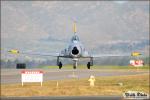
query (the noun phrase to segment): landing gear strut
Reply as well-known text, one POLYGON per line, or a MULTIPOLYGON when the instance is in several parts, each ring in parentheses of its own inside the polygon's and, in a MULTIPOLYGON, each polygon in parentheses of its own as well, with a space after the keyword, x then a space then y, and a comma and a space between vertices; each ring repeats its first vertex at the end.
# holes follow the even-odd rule
POLYGON ((74 63, 73 64, 73 69, 76 69, 77 65, 77 63, 78 59, 76 58, 74 58, 72 59, 74 63))
POLYGON ((57 67, 58 65, 60 70, 62 67, 62 63, 63 62, 59 61, 59 57, 57 57, 57 67))
POLYGON ((60 61, 58 65, 59 67, 60 70, 62 67, 62 63, 60 61))
POLYGON ((91 57, 90 60, 91 61, 87 63, 87 68, 90 69, 90 66, 93 66, 93 57, 91 57))
POLYGON ((89 61, 87 64, 87 68, 90 69, 90 65, 91 66, 89 61))
POLYGON ((73 66, 74 69, 76 69, 77 65, 77 61, 74 61, 73 66))

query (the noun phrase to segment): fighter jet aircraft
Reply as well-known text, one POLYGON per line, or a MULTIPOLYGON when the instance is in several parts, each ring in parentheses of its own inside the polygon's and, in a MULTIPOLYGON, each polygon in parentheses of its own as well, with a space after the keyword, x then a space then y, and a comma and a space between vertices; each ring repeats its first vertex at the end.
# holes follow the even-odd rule
POLYGON ((90 60, 87 65, 87 66, 89 70, 91 65, 92 67, 93 63, 93 57, 91 56, 90 55, 85 49, 83 45, 80 41, 79 37, 77 36, 76 29, 76 24, 74 21, 73 28, 74 34, 71 39, 71 41, 68 47, 68 48, 65 49, 61 51, 60 55, 58 56, 57 57, 57 64, 59 67, 60 69, 62 67, 62 63, 59 61, 59 57, 71 58, 74 62, 73 64, 73 68, 76 69, 77 65, 77 62, 79 58, 90 58, 90 60))
MULTIPOLYGON (((62 63, 59 58, 70 58, 72 59, 74 63, 73 64, 73 68, 76 69, 77 67, 77 63, 80 58, 89 58, 89 62, 87 64, 87 68, 90 69, 90 66, 93 66, 93 58, 96 57, 112 56, 131 56, 135 54, 114 54, 116 55, 112 54, 98 55, 93 55, 91 54, 87 51, 86 50, 83 45, 80 41, 79 37, 77 35, 76 22, 74 22, 73 27, 74 35, 72 37, 69 45, 68 48, 66 48, 59 53, 53 54, 45 54, 29 53, 21 52, 17 50, 9 50, 8 52, 15 54, 16 53, 24 54, 33 55, 48 56, 52 56, 57 57, 57 64, 59 67, 60 70, 62 67, 62 63)), ((140 52, 139 55, 141 55, 140 52)))

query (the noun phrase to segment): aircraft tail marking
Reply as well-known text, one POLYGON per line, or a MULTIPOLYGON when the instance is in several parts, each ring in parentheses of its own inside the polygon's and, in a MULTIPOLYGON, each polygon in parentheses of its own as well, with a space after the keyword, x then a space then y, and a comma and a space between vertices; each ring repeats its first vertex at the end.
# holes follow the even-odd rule
POLYGON ((76 22, 74 22, 73 27, 73 31, 75 34, 77 30, 76 27, 76 22))

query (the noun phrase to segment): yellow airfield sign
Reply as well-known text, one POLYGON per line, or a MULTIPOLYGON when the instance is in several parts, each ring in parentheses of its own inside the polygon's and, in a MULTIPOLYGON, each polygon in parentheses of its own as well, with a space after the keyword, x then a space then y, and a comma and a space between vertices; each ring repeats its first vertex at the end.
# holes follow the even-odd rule
POLYGON ((141 53, 137 52, 133 52, 132 54, 131 52, 131 56, 138 56, 143 55, 141 53))
POLYGON ((19 51, 15 49, 10 50, 8 52, 12 54, 19 54, 19 51))

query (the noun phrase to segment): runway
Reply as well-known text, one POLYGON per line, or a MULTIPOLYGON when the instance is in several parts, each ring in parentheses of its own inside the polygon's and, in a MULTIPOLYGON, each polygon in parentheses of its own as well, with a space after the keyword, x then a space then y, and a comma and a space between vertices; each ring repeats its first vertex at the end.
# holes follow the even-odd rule
MULTIPOLYGON (((149 73, 149 71, 144 71, 122 70, 116 70, 118 69, 114 70, 100 69, 89 70, 87 69, 75 69, 77 70, 71 69, 60 69, 62 70, 56 69, 24 69, 27 70, 41 70, 45 73, 44 74, 43 80, 45 81, 52 80, 60 80, 76 78, 80 79, 85 78, 89 78, 90 75, 94 75, 96 77, 103 76, 107 77, 108 76, 114 76, 129 75, 133 75, 140 74, 149 73)), ((19 69, 1 69, 1 84, 8 84, 17 83, 21 83, 21 71, 23 70, 19 69)))

